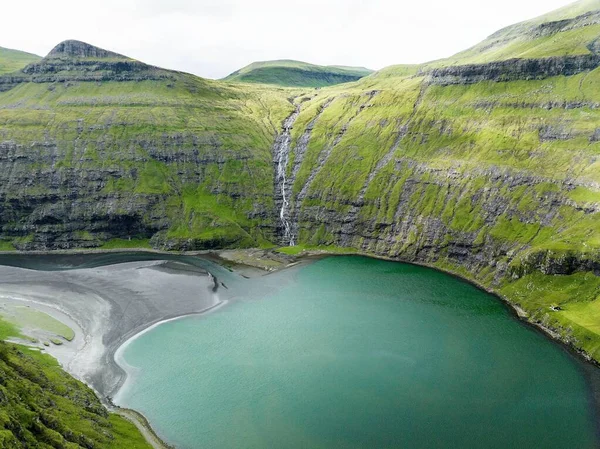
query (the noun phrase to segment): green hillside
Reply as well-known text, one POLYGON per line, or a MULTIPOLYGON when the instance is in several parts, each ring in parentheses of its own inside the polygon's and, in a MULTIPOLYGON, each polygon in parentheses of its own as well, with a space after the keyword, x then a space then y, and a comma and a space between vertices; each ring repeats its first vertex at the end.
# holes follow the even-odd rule
POLYGON ((273 136, 291 106, 288 99, 294 92, 248 86, 224 84, 150 66, 79 43, 79 47, 68 46, 67 52, 55 51, 17 76, 0 78, 0 125, 2 136, 0 165, 13 172, 0 188, 0 197, 4 205, 1 222, 6 247, 29 248, 43 246, 57 247, 96 246, 110 239, 153 238, 154 244, 170 248, 193 249, 208 247, 257 246, 273 239, 271 211, 273 207, 271 151, 273 136), (24 222, 30 222, 45 235, 22 231, 24 222))
POLYGON ((134 425, 120 416, 108 413, 99 401, 92 390, 63 372, 54 359, 48 356, 10 344, 0 342, 0 447, 8 449, 29 448, 62 448, 147 449, 151 448, 134 425))
POLYGON ((469 49, 441 62, 441 65, 481 63, 517 58, 536 58, 569 55, 599 54, 600 48, 600 0, 582 0, 573 4, 532 20, 513 25, 498 31, 482 42, 469 49))
POLYGON ((292 87, 322 87, 356 81, 372 73, 374 71, 364 68, 337 66, 322 66, 291 60, 280 60, 276 61, 255 62, 231 74, 223 80, 225 81, 249 83, 258 83, 292 87))
POLYGON ((23 68, 28 64, 39 61, 41 57, 29 53, 0 47, 0 75, 17 71, 23 68))

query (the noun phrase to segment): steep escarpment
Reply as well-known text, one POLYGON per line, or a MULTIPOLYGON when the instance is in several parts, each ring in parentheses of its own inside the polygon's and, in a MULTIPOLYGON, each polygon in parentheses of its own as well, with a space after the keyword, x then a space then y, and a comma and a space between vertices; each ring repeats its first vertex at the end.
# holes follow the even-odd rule
POLYGON ((337 96, 335 91, 322 92, 304 108, 294 129, 294 145, 307 148, 292 189, 293 228, 299 230, 297 242, 308 247, 340 246, 386 257, 423 263, 454 271, 498 292, 524 308, 533 319, 559 331, 564 339, 598 357, 595 322, 578 319, 584 307, 594 310, 600 289, 598 239, 600 184, 596 169, 598 162, 598 96, 595 86, 600 76, 596 69, 569 76, 551 76, 538 79, 507 81, 501 77, 470 83, 432 83, 430 74, 401 74, 395 78, 370 79, 352 92, 337 96), (318 113, 323 102, 330 102, 325 112, 318 113), (543 285, 554 286, 549 295, 543 285), (311 123, 304 129, 298 123, 311 123), (308 130, 312 136, 305 142, 308 130))
POLYGON ((64 44, 39 63, 28 65, 21 74, 23 82, 12 84, 13 76, 0 78, 9 89, 0 94, 0 204, 0 224, 5 247, 24 249, 48 249, 97 246, 114 239, 152 240, 154 246, 170 249, 195 249, 230 246, 257 246, 272 238, 274 228, 271 157, 270 150, 275 132, 290 107, 286 93, 249 87, 242 89, 200 79, 193 76, 156 68, 86 45, 64 44))

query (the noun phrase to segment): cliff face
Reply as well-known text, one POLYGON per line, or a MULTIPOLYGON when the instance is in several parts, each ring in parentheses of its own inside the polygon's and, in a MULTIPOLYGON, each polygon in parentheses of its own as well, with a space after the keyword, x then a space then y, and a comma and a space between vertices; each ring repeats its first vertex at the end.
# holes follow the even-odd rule
POLYGON ((423 263, 454 271, 502 294, 525 309, 533 319, 557 330, 564 339, 598 357, 594 328, 579 318, 583 307, 594 307, 600 287, 600 264, 598 236, 600 188, 598 171, 598 93, 594 87, 600 76, 595 69, 575 74, 562 70, 570 65, 554 59, 543 61, 541 72, 535 72, 541 62, 488 64, 484 67, 456 67, 429 73, 366 80, 354 91, 326 90, 304 105, 295 125, 290 150, 290 218, 295 240, 308 247, 337 246, 354 248, 368 254, 423 263), (516 76, 506 76, 505 67, 516 76))
POLYGON ((460 66, 453 66, 425 71, 421 74, 429 74, 429 83, 440 85, 465 84, 473 84, 485 81, 505 82, 509 81, 542 79, 559 76, 569 76, 593 70, 600 66, 600 56, 595 54, 588 55, 566 56, 535 59, 513 59, 483 64, 475 64, 460 66))
POLYGON ((274 95, 263 90, 230 88, 188 75, 156 68, 85 44, 69 42, 59 45, 46 59, 25 67, 19 75, 0 78, 6 89, 0 96, 0 220, 4 246, 26 250, 83 247, 95 247, 114 239, 152 240, 154 246, 170 249, 196 249, 233 246, 257 246, 272 238, 274 225, 270 148, 275 130, 274 125, 263 119, 270 114, 276 123, 286 114, 289 103, 283 95, 274 95))

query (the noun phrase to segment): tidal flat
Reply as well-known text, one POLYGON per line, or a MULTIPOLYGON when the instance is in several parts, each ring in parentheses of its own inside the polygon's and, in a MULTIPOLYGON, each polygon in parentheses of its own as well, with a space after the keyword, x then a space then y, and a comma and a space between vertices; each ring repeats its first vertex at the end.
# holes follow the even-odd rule
MULTIPOLYGON (((162 260, 157 255, 99 254, 95 255, 53 256, 0 256, 0 263, 20 266, 0 265, 0 302, 7 308, 23 307, 39 311, 61 323, 73 333, 71 340, 66 339, 59 345, 51 344, 44 349, 56 358, 67 371, 93 388, 106 403, 124 382, 126 374, 114 359, 114 353, 126 340, 156 323, 173 318, 202 312, 218 304, 220 300, 215 287, 215 277, 200 265, 211 263, 198 259, 200 266, 169 260, 162 260)), ((23 343, 36 345, 26 339, 23 343)), ((43 347, 40 340, 37 345, 43 347)), ((60 328, 55 334, 60 335, 60 328)))

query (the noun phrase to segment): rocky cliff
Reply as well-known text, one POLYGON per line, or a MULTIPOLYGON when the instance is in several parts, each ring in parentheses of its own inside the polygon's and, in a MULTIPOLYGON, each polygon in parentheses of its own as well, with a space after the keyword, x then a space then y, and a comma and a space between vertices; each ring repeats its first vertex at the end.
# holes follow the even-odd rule
POLYGON ((0 103, 0 224, 5 245, 23 249, 49 249, 98 246, 113 239, 151 240, 155 246, 171 249, 197 249, 228 246, 257 246, 272 238, 274 225, 270 154, 273 136, 289 103, 285 96, 259 89, 227 87, 188 75, 156 68, 86 44, 67 42, 58 46, 43 60, 25 67, 19 74, 0 78, 0 85, 6 87, 0 103))
POLYGON ((67 58, 86 59, 115 59, 132 61, 131 59, 123 55, 94 46, 87 43, 75 40, 68 40, 60 43, 49 52, 46 59, 63 59, 67 58))
POLYGON ((597 356, 595 329, 577 317, 593 312, 600 289, 598 235, 600 187, 597 169, 598 96, 595 86, 599 75, 593 67, 577 73, 543 71, 536 75, 537 61, 530 64, 499 63, 497 67, 510 67, 515 80, 489 65, 480 71, 459 67, 433 73, 401 74, 396 78, 372 79, 350 92, 326 91, 304 105, 294 127, 294 139, 290 149, 291 194, 289 201, 295 240, 309 247, 350 247, 367 254, 422 263, 456 272, 504 295, 524 308, 533 320, 555 329, 567 341, 597 356), (454 82, 446 82, 451 72, 454 82))
POLYGON ((542 79, 559 76, 571 76, 576 74, 593 70, 600 66, 600 55, 591 54, 589 55, 566 56, 534 59, 513 59, 483 64, 475 64, 434 69, 430 71, 425 70, 420 74, 429 74, 429 83, 441 85, 464 84, 472 84, 487 81, 504 82, 509 81, 542 79))

